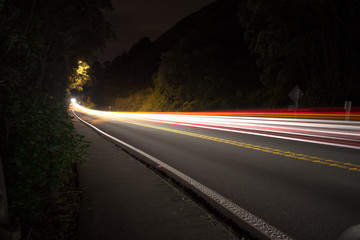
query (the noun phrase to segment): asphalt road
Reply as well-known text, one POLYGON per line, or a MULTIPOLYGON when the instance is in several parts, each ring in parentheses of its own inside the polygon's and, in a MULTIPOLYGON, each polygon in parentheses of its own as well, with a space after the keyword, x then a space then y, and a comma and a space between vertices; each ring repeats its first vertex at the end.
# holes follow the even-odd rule
MULTIPOLYGON (((360 223, 360 149, 350 148, 277 138, 236 132, 215 130, 208 128, 169 124, 122 118, 99 117, 77 112, 78 116, 110 135, 156 158, 207 187, 294 239, 303 240, 335 240, 346 229, 360 223)), ((219 206, 220 210, 236 221, 236 217, 219 206)))

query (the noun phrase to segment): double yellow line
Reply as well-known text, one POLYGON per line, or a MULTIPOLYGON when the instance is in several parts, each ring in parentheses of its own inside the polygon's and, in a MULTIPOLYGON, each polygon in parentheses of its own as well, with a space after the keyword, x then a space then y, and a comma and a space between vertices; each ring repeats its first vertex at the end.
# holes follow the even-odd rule
POLYGON ((223 143, 245 148, 263 152, 279 155, 286 157, 292 158, 319 164, 345 169, 351 171, 360 172, 360 165, 356 164, 338 161, 311 156, 277 149, 255 145, 246 143, 214 137, 209 136, 185 131, 168 128, 150 125, 148 124, 140 123, 122 119, 116 118, 118 120, 122 122, 155 129, 170 132, 184 135, 199 138, 221 143, 223 143))

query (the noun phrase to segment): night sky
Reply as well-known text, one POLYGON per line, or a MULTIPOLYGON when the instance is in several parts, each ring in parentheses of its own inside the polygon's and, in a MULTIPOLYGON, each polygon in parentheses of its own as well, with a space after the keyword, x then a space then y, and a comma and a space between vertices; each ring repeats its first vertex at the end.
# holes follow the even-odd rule
POLYGON ((110 13, 105 11, 105 18, 107 19, 115 25, 117 36, 117 40, 114 42, 109 42, 106 47, 103 53, 98 53, 98 59, 100 62, 111 61, 123 52, 129 50, 141 37, 150 37, 151 40, 154 40, 185 17, 199 10, 208 4, 216 0, 156 0, 152 1, 146 0, 112 0, 114 10, 110 13))

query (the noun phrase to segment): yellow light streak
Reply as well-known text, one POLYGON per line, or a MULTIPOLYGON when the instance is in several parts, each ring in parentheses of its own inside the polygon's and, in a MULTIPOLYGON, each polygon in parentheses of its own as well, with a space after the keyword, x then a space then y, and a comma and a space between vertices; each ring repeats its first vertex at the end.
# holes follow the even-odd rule
POLYGON ((278 155, 289 158, 310 162, 343 169, 360 173, 360 165, 351 163, 322 158, 303 154, 267 147, 230 140, 194 133, 180 130, 152 125, 148 124, 131 121, 128 119, 141 120, 133 116, 142 117, 140 116, 146 113, 126 113, 106 112, 94 110, 87 109, 75 103, 76 104, 72 103, 76 109, 89 114, 100 116, 107 116, 115 119, 121 122, 164 131, 188 136, 231 145, 262 152, 278 155))

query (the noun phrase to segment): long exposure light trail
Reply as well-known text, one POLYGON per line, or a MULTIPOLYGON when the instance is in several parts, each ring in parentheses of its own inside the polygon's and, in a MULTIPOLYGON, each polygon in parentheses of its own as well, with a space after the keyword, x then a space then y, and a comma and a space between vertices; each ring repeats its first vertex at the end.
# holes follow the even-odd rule
POLYGON ((359 223, 359 189, 358 185, 360 169, 359 161, 360 139, 360 121, 353 118, 323 119, 330 117, 321 114, 311 118, 284 117, 283 113, 277 115, 275 110, 270 113, 264 110, 264 116, 248 115, 241 112, 234 113, 208 112, 195 113, 125 112, 100 111, 86 108, 74 102, 70 105, 74 115, 128 153, 144 161, 160 171, 164 172, 201 196, 213 207, 245 229, 255 232, 267 239, 334 239, 346 229, 359 223))
POLYGON ((213 115, 209 112, 196 115, 193 113, 145 113, 120 112, 113 112, 88 109, 78 104, 73 99, 72 106, 78 111, 97 116, 132 120, 184 126, 209 129, 221 131, 233 132, 250 134, 278 138, 336 146, 356 149, 360 149, 360 121, 350 121, 322 119, 286 118, 274 117, 261 117, 237 116, 222 115, 220 112, 214 112, 220 115, 213 115))

